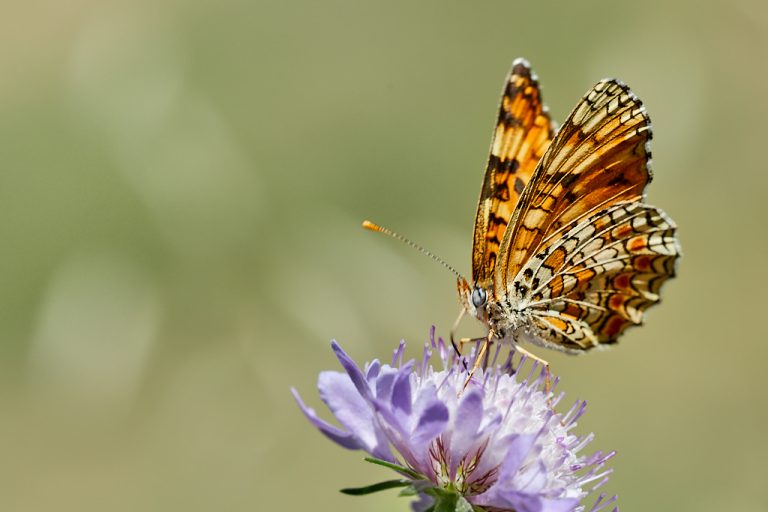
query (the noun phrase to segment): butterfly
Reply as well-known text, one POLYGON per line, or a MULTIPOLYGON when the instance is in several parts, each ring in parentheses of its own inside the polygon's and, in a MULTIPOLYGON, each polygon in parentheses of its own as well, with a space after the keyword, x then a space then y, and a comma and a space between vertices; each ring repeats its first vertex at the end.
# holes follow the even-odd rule
MULTIPOLYGON (((463 313, 473 316, 489 329, 483 353, 491 342, 511 343, 514 348, 549 366, 546 362, 520 347, 521 341, 574 354, 613 344, 630 327, 642 324, 646 309, 659 302, 661 285, 674 274, 680 252, 675 223, 661 210, 645 203, 645 188, 652 179, 650 141, 652 137, 651 124, 643 104, 624 83, 614 79, 599 80, 582 98, 558 130, 542 101, 538 80, 525 59, 516 59, 505 82, 475 218, 472 252, 472 277, 470 281, 458 274, 457 286, 463 313)), ((404 238, 369 222, 366 227, 404 238)))

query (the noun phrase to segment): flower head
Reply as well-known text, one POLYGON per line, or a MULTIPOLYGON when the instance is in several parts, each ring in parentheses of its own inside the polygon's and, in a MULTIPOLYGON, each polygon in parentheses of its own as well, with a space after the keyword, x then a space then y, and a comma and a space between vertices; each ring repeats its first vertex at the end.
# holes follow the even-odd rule
MULTIPOLYGON (((580 453, 594 435, 578 436, 571 432, 585 409, 586 402, 577 402, 563 416, 552 409, 563 396, 544 392, 543 369, 534 362, 524 378, 519 378, 524 358, 513 368, 513 351, 505 363, 478 370, 465 388, 476 350, 467 358, 459 357, 440 339, 434 340, 434 327, 421 361, 404 361, 404 342, 395 350, 391 365, 374 360, 361 368, 333 341, 332 347, 346 373, 323 371, 318 380, 320 395, 342 427, 336 427, 319 418, 313 410, 305 405, 294 389, 293 394, 306 417, 325 435, 345 448, 364 450, 373 457, 367 460, 395 469, 405 478, 347 492, 356 494, 393 487, 405 487, 403 494, 419 496, 412 506, 415 511, 442 510, 475 510, 521 512, 558 512, 586 510, 582 504, 587 495, 607 481, 610 470, 603 467, 614 452, 598 452, 586 457, 580 453), (436 369, 429 364, 434 351, 443 363, 436 369)), ((600 494, 590 511, 598 512, 616 500, 600 494)))

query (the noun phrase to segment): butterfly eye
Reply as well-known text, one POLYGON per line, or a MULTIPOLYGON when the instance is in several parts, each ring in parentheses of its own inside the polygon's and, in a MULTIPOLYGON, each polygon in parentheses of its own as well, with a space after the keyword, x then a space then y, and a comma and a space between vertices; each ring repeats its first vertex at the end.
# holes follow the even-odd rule
POLYGON ((485 303, 487 298, 485 290, 482 288, 477 287, 472 290, 471 298, 472 302, 475 307, 482 307, 485 303))

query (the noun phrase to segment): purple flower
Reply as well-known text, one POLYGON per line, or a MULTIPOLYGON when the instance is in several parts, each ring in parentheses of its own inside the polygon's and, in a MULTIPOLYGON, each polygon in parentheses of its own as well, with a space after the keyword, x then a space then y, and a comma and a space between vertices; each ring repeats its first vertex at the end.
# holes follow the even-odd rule
MULTIPOLYGON (((544 370, 535 362, 524 379, 518 379, 524 357, 513 370, 512 351, 504 364, 491 363, 486 370, 479 369, 464 389, 468 373, 473 364, 475 351, 467 358, 460 358, 440 339, 435 343, 433 330, 421 361, 403 361, 404 342, 395 350, 391 365, 374 360, 360 369, 335 341, 332 347, 346 373, 327 371, 320 374, 318 384, 321 397, 342 427, 336 427, 319 418, 313 409, 306 406, 294 388, 293 394, 306 417, 325 435, 345 448, 364 450, 373 457, 366 460, 395 469, 402 478, 365 488, 346 490, 351 494, 361 494, 394 487, 403 487, 402 494, 419 496, 412 506, 414 511, 460 511, 558 512, 587 510, 583 504, 588 495, 607 481, 610 471, 604 464, 615 452, 580 455, 581 450, 592 440, 593 435, 577 436, 571 432, 585 409, 586 402, 576 402, 564 416, 552 410, 562 396, 544 392, 544 370), (442 368, 433 368, 429 363, 434 350, 442 361, 442 368)), ((596 512, 614 503, 615 497, 607 499, 601 493, 589 511, 596 512)))

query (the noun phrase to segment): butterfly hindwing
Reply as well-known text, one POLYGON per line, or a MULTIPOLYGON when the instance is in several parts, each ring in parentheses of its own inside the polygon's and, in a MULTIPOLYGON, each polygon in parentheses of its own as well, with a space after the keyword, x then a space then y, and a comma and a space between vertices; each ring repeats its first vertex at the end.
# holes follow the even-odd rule
POLYGON ((604 80, 599 82, 585 95, 565 122, 541 159, 517 205, 516 210, 499 249, 499 262, 494 273, 495 294, 506 294, 512 281, 526 262, 544 246, 589 216, 618 203, 641 200, 646 185, 651 179, 647 144, 651 137, 650 122, 641 101, 622 83, 615 80, 604 80))
POLYGON ((538 83, 527 62, 522 59, 516 59, 505 83, 476 215, 473 244, 473 281, 484 288, 489 288, 501 241, 519 198, 551 140, 554 134, 553 124, 542 102, 538 83))
POLYGON ((676 226, 663 212, 654 207, 635 202, 617 204, 589 217, 552 242, 526 263, 514 282, 513 287, 520 304, 529 310, 539 331, 537 337, 544 345, 571 351, 585 350, 604 343, 612 343, 628 327, 641 324, 645 310, 659 301, 659 290, 664 281, 673 276, 679 248, 675 235, 676 226))

